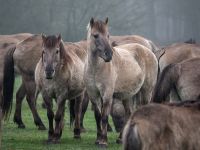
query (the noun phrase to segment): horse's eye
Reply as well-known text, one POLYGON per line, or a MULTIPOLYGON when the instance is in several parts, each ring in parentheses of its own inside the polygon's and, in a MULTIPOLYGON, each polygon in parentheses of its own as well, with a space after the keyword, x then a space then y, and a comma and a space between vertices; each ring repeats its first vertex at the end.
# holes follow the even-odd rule
POLYGON ((99 34, 95 34, 93 35, 96 40, 99 36, 99 34))

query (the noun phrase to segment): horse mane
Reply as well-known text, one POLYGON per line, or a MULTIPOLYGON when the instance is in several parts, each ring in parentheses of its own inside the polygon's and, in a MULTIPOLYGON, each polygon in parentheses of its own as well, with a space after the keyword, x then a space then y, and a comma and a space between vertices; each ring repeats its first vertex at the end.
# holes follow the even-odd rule
POLYGON ((200 99, 198 100, 188 100, 180 102, 177 102, 167 103, 165 104, 169 106, 182 107, 187 107, 188 108, 200 110, 200 99))
MULTIPOLYGON (((60 57, 62 61, 61 63, 64 65, 65 65, 69 66, 73 61, 69 53, 70 52, 66 50, 64 46, 62 39, 59 45, 60 51, 60 57)), ((55 48, 57 46, 58 40, 56 36, 54 35, 50 35, 52 36, 47 36, 43 44, 48 48, 55 48)))
POLYGON ((57 46, 58 40, 56 36, 54 35, 49 35, 51 36, 47 36, 43 44, 45 45, 45 47, 49 48, 53 48, 57 46))
POLYGON ((35 34, 21 41, 24 42, 29 42, 33 40, 38 37, 41 37, 41 35, 37 34, 35 34))
POLYGON ((92 29, 90 28, 94 28, 98 30, 99 32, 103 33, 107 32, 106 31, 105 25, 106 26, 105 22, 104 22, 100 20, 95 20, 92 27, 90 26, 90 22, 87 26, 87 30, 92 29))
POLYGON ((183 43, 192 44, 196 44, 196 40, 192 38, 189 39, 183 43))

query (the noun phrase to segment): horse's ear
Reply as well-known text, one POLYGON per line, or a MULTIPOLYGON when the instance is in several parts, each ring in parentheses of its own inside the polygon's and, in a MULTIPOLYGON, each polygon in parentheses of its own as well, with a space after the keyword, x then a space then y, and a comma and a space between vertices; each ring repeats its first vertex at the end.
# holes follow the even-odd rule
POLYGON ((44 44, 47 38, 47 36, 46 35, 42 33, 42 40, 44 44))
POLYGON ((90 20, 90 27, 93 27, 94 23, 94 19, 93 16, 90 20))
POLYGON ((43 42, 47 41, 46 40, 46 35, 42 33, 42 36, 41 34, 43 42))
POLYGON ((57 38, 58 40, 58 44, 60 44, 62 38, 60 33, 57 38))
POLYGON ((108 23, 108 17, 106 17, 105 22, 106 26, 108 23))

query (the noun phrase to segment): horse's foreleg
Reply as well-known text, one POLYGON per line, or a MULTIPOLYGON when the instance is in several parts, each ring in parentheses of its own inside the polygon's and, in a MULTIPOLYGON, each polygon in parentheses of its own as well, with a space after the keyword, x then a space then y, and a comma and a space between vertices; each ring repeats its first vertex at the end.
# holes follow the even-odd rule
POLYGON ((75 123, 74 134, 74 138, 80 138, 81 127, 80 126, 80 121, 81 117, 82 109, 83 95, 80 96, 75 99, 75 123))
POLYGON ((101 129, 101 114, 96 104, 93 104, 94 113, 96 122, 97 132, 97 137, 95 143, 95 144, 99 144, 99 143, 101 139, 102 130, 101 129))
POLYGON ((100 146, 106 147, 107 145, 107 129, 108 121, 108 117, 110 113, 112 102, 112 97, 110 98, 103 98, 102 114, 101 119, 102 130, 101 141, 99 143, 100 146))
POLYGON ((64 115, 65 105, 66 99, 58 99, 57 102, 57 107, 58 105, 57 110, 55 116, 55 125, 54 138, 53 140, 55 140, 52 142, 57 143, 58 143, 62 134, 62 130, 64 125, 63 122, 64 115))
POLYGON ((49 123, 48 138, 47 142, 52 142, 54 134, 53 120, 54 118, 53 106, 53 102, 52 102, 51 98, 50 98, 44 93, 42 93, 43 98, 45 105, 47 109, 47 115, 49 123))
POLYGON ((18 124, 18 128, 25 128, 25 126, 22 120, 21 115, 22 102, 26 94, 26 91, 23 83, 22 83, 16 94, 16 107, 13 121, 18 124))
POLYGON ((46 128, 43 123, 40 117, 39 116, 39 115, 36 108, 36 101, 35 94, 36 86, 34 81, 28 80, 30 81, 24 82, 25 84, 27 97, 26 95, 26 98, 30 108, 33 115, 34 121, 36 125, 37 125, 39 130, 45 130, 46 128))

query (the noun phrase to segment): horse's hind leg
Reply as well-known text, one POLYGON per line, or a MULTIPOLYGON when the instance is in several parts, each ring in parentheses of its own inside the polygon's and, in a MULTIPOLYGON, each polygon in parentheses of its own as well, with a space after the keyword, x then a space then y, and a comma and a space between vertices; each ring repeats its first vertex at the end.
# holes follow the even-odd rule
POLYGON ((80 138, 81 126, 80 127, 81 121, 80 123, 81 119, 82 109, 83 95, 80 96, 75 99, 75 123, 74 134, 74 138, 80 138))
POLYGON ((16 107, 13 121, 18 124, 18 128, 25 128, 25 126, 22 120, 21 115, 22 102, 26 94, 26 91, 23 83, 22 83, 16 94, 16 107))
MULTIPOLYGON (((131 97, 130 99, 126 99, 122 101, 125 111, 125 118, 124 125, 125 125, 129 118, 133 110, 133 102, 131 97)), ((122 142, 122 137, 123 129, 122 129, 117 140, 116 139, 116 143, 121 144, 122 142)), ((124 129, 124 126, 123 127, 124 129)))
POLYGON ((26 89, 26 94, 27 94, 26 98, 30 108, 33 115, 34 121, 36 125, 37 127, 38 125, 38 130, 45 130, 46 128, 43 123, 40 117, 39 116, 39 115, 36 108, 36 101, 35 94, 36 86, 34 81, 30 81, 30 80, 26 82, 24 82, 26 89))
POLYGON ((87 110, 87 109, 89 102, 89 98, 87 92, 84 92, 84 95, 82 104, 82 108, 81 119, 80 120, 81 132, 85 132, 85 127, 84 129, 83 121, 85 113, 87 110))
POLYGON ((152 92, 153 88, 148 87, 150 88, 143 88, 142 86, 141 91, 141 104, 144 105, 148 104, 150 101, 152 96, 152 92))

